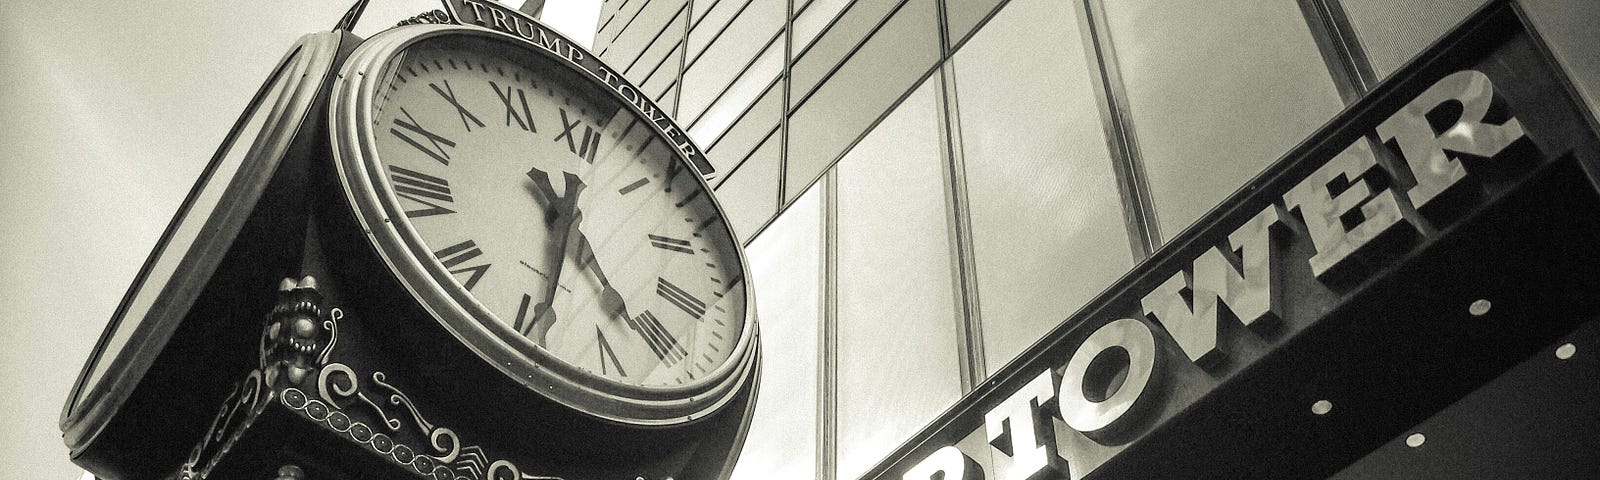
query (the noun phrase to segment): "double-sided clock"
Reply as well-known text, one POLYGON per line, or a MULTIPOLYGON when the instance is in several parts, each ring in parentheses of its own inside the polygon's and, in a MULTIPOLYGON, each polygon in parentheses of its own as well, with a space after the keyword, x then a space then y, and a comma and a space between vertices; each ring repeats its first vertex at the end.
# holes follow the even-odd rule
POLYGON ((744 258, 710 189, 659 125, 597 75, 552 50, 505 33, 453 24, 398 27, 370 38, 352 53, 334 86, 329 115, 337 174, 352 213, 379 258, 423 309, 485 361, 529 389, 587 415, 631 425, 676 425, 703 417, 731 400, 753 371, 755 327, 744 258))
POLYGON ((213 408, 207 396, 218 383, 224 388, 235 379, 194 375, 195 366, 184 355, 214 347, 253 346, 254 335, 230 336, 219 333, 242 330, 229 322, 238 306, 254 304, 253 286, 298 262, 305 221, 304 171, 320 145, 309 132, 322 132, 320 105, 342 51, 351 41, 342 31, 307 34, 292 45, 251 100, 200 175, 116 309, 79 376, 61 414, 62 434, 76 461, 96 472, 115 471, 130 477, 154 467, 150 458, 174 445, 188 445, 203 425, 176 426, 150 411, 182 411, 187 408, 213 408), (182 395, 163 396, 166 381, 184 381, 182 395), (255 271, 240 271, 244 258, 255 271), (203 345, 189 337, 204 338, 203 345))

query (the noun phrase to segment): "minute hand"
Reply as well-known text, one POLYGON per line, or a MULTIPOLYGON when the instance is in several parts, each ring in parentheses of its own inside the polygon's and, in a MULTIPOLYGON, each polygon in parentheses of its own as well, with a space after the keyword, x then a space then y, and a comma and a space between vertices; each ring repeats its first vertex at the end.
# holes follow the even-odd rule
MULTIPOLYGON (((631 318, 621 295, 609 281, 598 261, 596 261, 592 247, 584 234, 574 224, 574 229, 578 231, 577 245, 578 259, 577 264, 579 268, 591 271, 602 286, 600 302, 603 309, 615 315, 620 315, 626 318, 631 318)), ((581 220, 582 216, 580 212, 577 217, 581 220)))

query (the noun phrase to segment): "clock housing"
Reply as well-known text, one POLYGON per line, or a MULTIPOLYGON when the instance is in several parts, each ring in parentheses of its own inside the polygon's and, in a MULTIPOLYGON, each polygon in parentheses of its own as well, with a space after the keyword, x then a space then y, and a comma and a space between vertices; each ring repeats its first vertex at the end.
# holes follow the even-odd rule
POLYGON ((329 116, 337 176, 356 221, 387 268, 429 315, 482 359, 527 388, 568 407, 607 420, 636 425, 675 425, 704 417, 730 401, 753 372, 755 327, 746 262, 709 188, 670 133, 680 131, 658 112, 646 112, 601 73, 573 60, 583 54, 535 43, 512 35, 470 26, 419 25, 396 28, 374 36, 352 53, 334 87, 329 116), (541 328, 570 340, 592 325, 601 340, 573 350, 529 332, 540 323, 531 312, 555 305, 567 306, 541 328), (700 290, 688 285, 685 267, 630 268, 638 264, 682 265, 691 256, 713 270, 700 290), (475 229, 512 237, 497 248, 454 234, 475 229), (608 357, 618 371, 631 351, 635 375, 620 375, 607 367, 608 357), (493 208, 469 205, 472 196, 480 193, 496 202, 493 208), (655 235, 653 229, 670 224, 683 233, 655 235), (583 352, 599 360, 598 369, 576 359, 583 352), (416 95, 428 97, 431 113, 421 113, 416 95), (480 187, 466 186, 468 176, 490 179, 480 187), (634 211, 630 221, 619 221, 618 209, 634 211), (563 229, 539 221, 582 223, 563 229), (659 198, 634 201, 647 189, 659 198), (518 223, 533 225, 525 234, 515 232, 518 223), (444 172, 469 172, 473 175, 447 177, 444 172), (439 226, 447 218, 460 225, 439 226), (575 203, 558 209, 563 198, 575 203), (652 228, 634 229, 642 220, 652 228))

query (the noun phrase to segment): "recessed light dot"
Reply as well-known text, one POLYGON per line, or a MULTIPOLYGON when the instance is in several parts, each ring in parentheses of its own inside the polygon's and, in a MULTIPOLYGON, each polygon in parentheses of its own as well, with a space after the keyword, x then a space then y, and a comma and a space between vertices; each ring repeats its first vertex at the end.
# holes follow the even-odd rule
POLYGON ((1333 406, 1331 402, 1327 400, 1318 400, 1312 405, 1311 412, 1317 415, 1325 415, 1331 412, 1333 406))
POLYGON ((1558 359, 1565 360, 1572 358, 1576 351, 1575 345, 1571 343, 1565 343, 1557 348, 1555 354, 1558 359))
POLYGON ((1491 301, 1484 299, 1480 299, 1471 303, 1469 307, 1469 313, 1473 316, 1482 316, 1488 313, 1492 306, 1491 301))
POLYGON ((1426 437, 1421 433, 1414 433, 1407 437, 1406 442, 1407 446, 1414 448, 1422 446, 1426 442, 1426 437))

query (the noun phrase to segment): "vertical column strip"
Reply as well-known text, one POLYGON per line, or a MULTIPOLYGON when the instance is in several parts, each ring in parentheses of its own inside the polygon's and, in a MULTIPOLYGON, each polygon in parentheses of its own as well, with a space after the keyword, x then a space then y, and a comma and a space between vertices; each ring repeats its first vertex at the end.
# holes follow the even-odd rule
POLYGON ((1360 99, 1377 81, 1376 75, 1346 13, 1339 0, 1298 0, 1299 6, 1325 64, 1344 103, 1348 105, 1360 99))
POLYGON ((793 40, 794 0, 787 0, 784 34, 784 53, 783 68, 780 73, 782 85, 782 99, 783 105, 780 109, 779 139, 779 150, 777 184, 776 190, 778 211, 782 211, 786 205, 787 161, 789 146, 789 110, 787 106, 790 100, 790 74, 793 63, 792 53, 793 49, 793 40))
MULTIPOLYGON (((676 88, 673 94, 674 98, 672 103, 671 114, 675 122, 676 121, 681 103, 681 97, 685 87, 683 80, 686 67, 687 50, 689 46, 689 39, 692 29, 693 5, 696 0, 687 0, 685 5, 684 26, 684 32, 679 55, 675 84, 676 88)), ((699 146, 704 149, 710 146, 699 146)))
POLYGON ((947 0, 938 0, 937 4, 940 38, 941 62, 937 67, 940 86, 936 93, 941 110, 938 119, 941 154, 944 166, 943 177, 946 189, 946 212, 952 262, 956 272, 952 277, 952 287, 958 301, 957 350, 961 389, 963 393, 972 391, 986 376, 986 369, 972 235, 961 135, 956 80, 951 59, 948 25, 944 5, 947 0))
POLYGON ((820 300, 822 316, 820 320, 818 375, 818 398, 817 413, 818 425, 816 479, 821 480, 834 480, 836 476, 837 390, 838 274, 838 224, 837 171, 831 169, 824 174, 822 189, 823 203, 822 221, 823 271, 820 300))
POLYGON ((1139 148, 1124 86, 1105 17, 1103 0, 1081 0, 1076 9, 1086 55, 1091 64, 1098 66, 1098 82, 1094 82, 1097 103, 1122 201, 1125 223, 1134 259, 1147 258, 1162 242, 1147 175, 1139 148))

